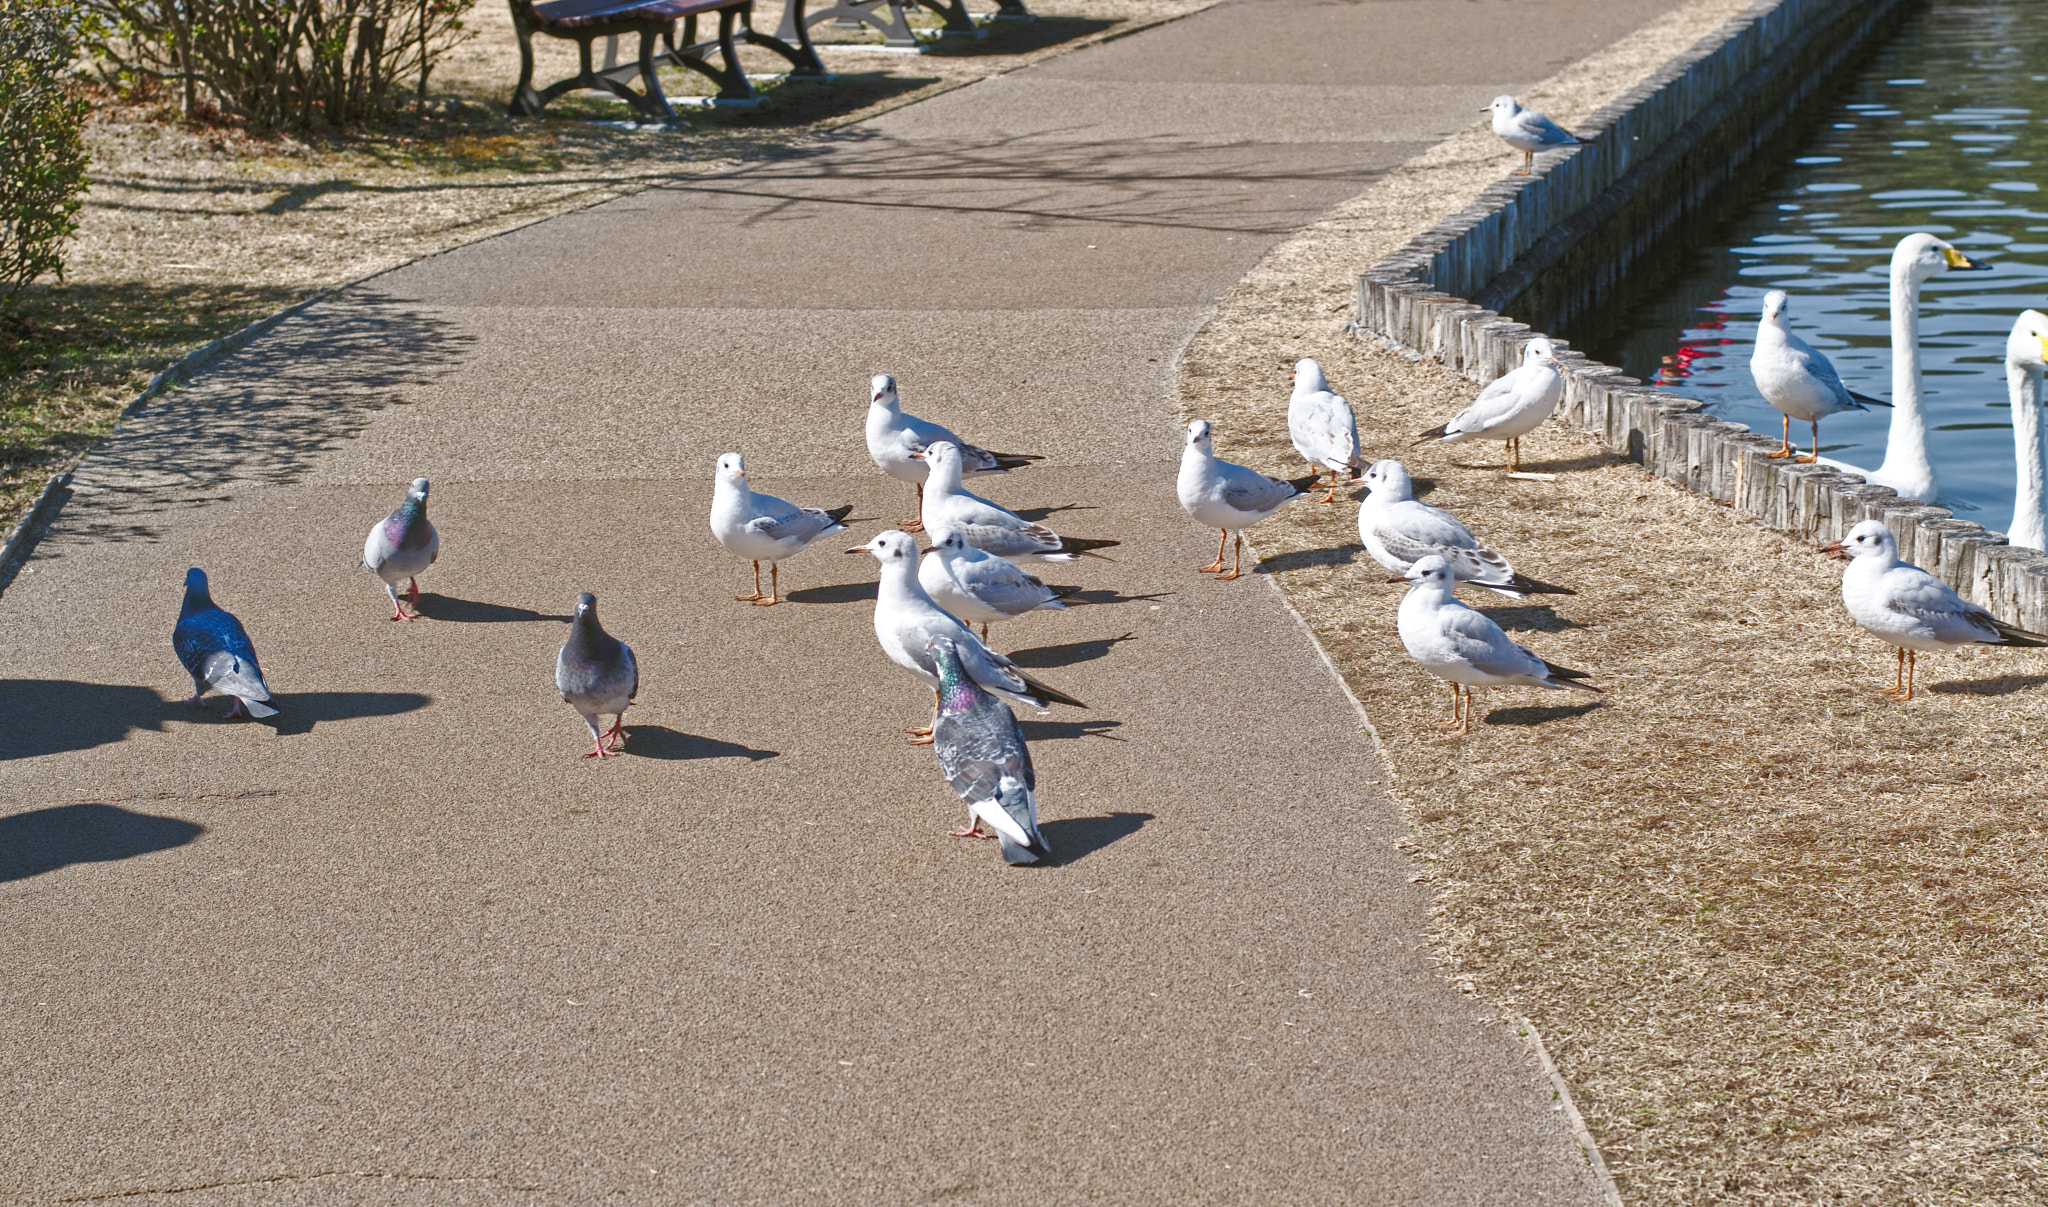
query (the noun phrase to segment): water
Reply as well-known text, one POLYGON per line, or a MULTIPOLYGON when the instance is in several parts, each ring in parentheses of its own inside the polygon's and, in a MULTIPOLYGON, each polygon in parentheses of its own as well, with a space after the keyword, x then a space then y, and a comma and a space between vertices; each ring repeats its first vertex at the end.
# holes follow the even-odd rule
MULTIPOLYGON (((1783 419, 1756 391, 1747 366, 1763 293, 1787 290, 1793 329, 1829 357, 1851 389, 1883 399, 1891 396, 1888 302, 1888 257, 1898 239, 1917 230, 1935 234, 1994 267, 1991 272, 1939 274, 1922 288, 1921 348, 1930 452, 1942 486, 1941 504, 1999 530, 2011 516, 2015 470, 2003 360, 2006 337, 2019 310, 2048 308, 2048 174, 2048 0, 1933 0, 1850 79, 1809 101, 1815 115, 1790 159, 1754 164, 1753 181, 1687 234, 1683 247, 1632 274, 1621 299, 1559 328, 1575 347, 1650 383, 1705 401, 1712 413, 1776 437, 1783 419)), ((1830 416, 1820 424, 1823 454, 1870 469, 1883 461, 1890 411, 1876 408, 1830 416)), ((1794 423, 1794 440, 1807 440, 1805 425, 1794 423)))

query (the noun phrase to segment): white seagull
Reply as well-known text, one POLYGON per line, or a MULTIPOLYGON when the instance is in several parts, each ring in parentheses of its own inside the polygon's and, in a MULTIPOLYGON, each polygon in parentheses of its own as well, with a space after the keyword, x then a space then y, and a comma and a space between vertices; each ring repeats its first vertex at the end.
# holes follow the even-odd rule
POLYGON ((1318 503, 1333 503, 1340 473, 1355 475, 1364 467, 1354 410, 1344 398, 1330 390, 1324 373, 1317 360, 1304 358, 1295 367, 1288 416, 1289 435, 1295 448, 1315 472, 1327 467, 1331 474, 1328 491, 1318 503))
POLYGON ((1514 149, 1525 153, 1525 166, 1512 175, 1531 175, 1534 153, 1559 147, 1577 145, 1579 140, 1542 114, 1522 107, 1509 95, 1503 94, 1495 98, 1484 112, 1491 114, 1493 132, 1514 149))
MULTIPOLYGON (((871 401, 866 421, 866 440, 872 460, 888 475, 916 486, 920 502, 929 467, 917 455, 930 446, 943 440, 962 451, 963 473, 968 476, 1006 472, 1043 459, 1040 455, 993 452, 974 446, 943 426, 905 414, 901 409, 895 378, 886 373, 871 377, 871 401)), ((904 522, 905 531, 922 531, 921 518, 904 522)))
POLYGON ((1518 600, 1530 594, 1576 594, 1568 589, 1545 584, 1516 573, 1507 559, 1478 541, 1466 526, 1446 511, 1415 500, 1409 471, 1396 459, 1374 462, 1363 478, 1369 491, 1357 514, 1360 539, 1371 556, 1386 569, 1404 575, 1422 558, 1433 555, 1445 559, 1456 581, 1473 583, 1518 600))
POLYGON ((1432 441, 1443 445, 1477 439, 1500 440, 1507 444, 1508 472, 1519 472, 1519 439, 1538 428, 1551 414, 1562 395, 1563 381, 1551 341, 1538 337, 1525 344, 1522 365, 1485 386, 1473 404, 1445 424, 1419 435, 1414 444, 1432 441))
POLYGON ((1469 733, 1472 689, 1516 685, 1555 689, 1569 688, 1599 693, 1601 689, 1580 681, 1587 673, 1553 665, 1513 642, 1492 619, 1454 599, 1451 568, 1441 556, 1429 555, 1416 562, 1405 575, 1389 581, 1412 583, 1398 610, 1398 630, 1408 654, 1428 672, 1451 683, 1453 695, 1453 725, 1458 736, 1469 733))
POLYGON ((932 533, 938 538, 919 562, 918 581, 939 607, 968 624, 980 623, 985 641, 989 623, 1012 619, 1037 610, 1066 610, 1068 606, 1059 597, 1075 588, 1054 588, 1012 563, 969 545, 959 533, 947 530, 932 533))
POLYGON ((1886 406, 1882 401, 1848 390, 1827 357, 1792 333, 1787 316, 1788 295, 1779 289, 1767 292, 1749 367, 1760 394, 1784 415, 1782 448, 1768 456, 1810 463, 1819 459, 1818 421, 1825 416, 1848 410, 1867 410, 1866 404, 1886 406), (1788 428, 1793 419, 1811 423, 1813 454, 1796 458, 1788 428))
POLYGON ((852 504, 828 510, 801 507, 775 496, 753 492, 748 482, 743 456, 727 452, 718 459, 709 524, 714 535, 726 549, 753 561, 754 593, 735 598, 761 606, 774 606, 779 600, 778 562, 802 551, 820 537, 846 528, 842 522, 852 509, 852 504), (759 587, 759 562, 765 560, 771 563, 771 590, 764 598, 759 587))
MULTIPOLYGON (((936 637, 951 641, 965 672, 980 688, 1003 699, 1032 708, 1043 714, 1053 702, 1086 709, 1087 705, 1031 678, 1005 657, 988 648, 961 621, 939 607, 918 581, 919 551, 912 537, 899 531, 889 529, 862 546, 846 549, 847 554, 869 552, 882 564, 873 623, 878 642, 889 659, 924 680, 933 689, 935 715, 941 678, 929 645, 936 637)), ((932 729, 928 726, 908 731, 916 744, 930 744, 932 729)))
POLYGON ((1824 552, 1849 554, 1851 561, 1844 574, 1841 589, 1844 606, 1854 620, 1867 631, 1898 648, 1894 686, 1879 693, 1902 701, 1912 699, 1917 652, 1949 650, 1977 644, 2029 647, 2048 646, 2048 638, 2005 624, 1984 610, 1963 600, 1948 584, 1917 566, 1900 560, 1895 536, 1880 520, 1864 520, 1852 528, 1844 540, 1824 547, 1824 552))
POLYGON ((1095 550, 1119 545, 1115 540, 1064 538, 1043 525, 1033 523, 986 499, 966 491, 962 488, 963 456, 958 446, 948 441, 935 442, 918 455, 930 468, 921 499, 923 527, 931 532, 956 531, 968 543, 999 558, 1015 561, 1073 562, 1095 550))
POLYGON ((1302 497, 1316 485, 1319 473, 1294 480, 1275 479, 1241 465, 1217 459, 1213 451, 1211 423, 1199 418, 1189 423, 1177 480, 1177 494, 1183 509, 1198 523, 1219 529, 1219 548, 1214 562, 1199 568, 1199 572, 1217 574, 1217 581, 1231 581, 1241 577, 1242 529, 1269 517, 1287 502, 1302 497), (1234 532, 1237 536, 1232 569, 1223 571, 1223 552, 1234 532))

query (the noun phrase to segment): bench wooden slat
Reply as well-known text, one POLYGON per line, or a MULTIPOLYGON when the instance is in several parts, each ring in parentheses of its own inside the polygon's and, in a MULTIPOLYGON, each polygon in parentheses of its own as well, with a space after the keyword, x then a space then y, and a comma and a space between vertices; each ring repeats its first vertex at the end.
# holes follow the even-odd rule
POLYGON ((747 0, 548 0, 531 6, 537 24, 552 29, 567 29, 636 20, 670 21, 695 13, 701 13, 742 6, 747 0))

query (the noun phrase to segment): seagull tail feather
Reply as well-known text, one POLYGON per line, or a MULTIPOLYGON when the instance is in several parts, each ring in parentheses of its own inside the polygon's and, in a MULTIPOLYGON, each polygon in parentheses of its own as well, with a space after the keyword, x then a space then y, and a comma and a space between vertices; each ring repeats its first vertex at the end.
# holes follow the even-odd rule
POLYGON ((1510 584, 1514 589, 1526 595, 1532 594, 1576 595, 1576 590, 1547 584, 1515 572, 1511 577, 1510 584))
POLYGON ((1082 709, 1089 708, 1086 704, 1049 686, 1018 670, 1014 671, 1024 683, 1031 694, 1043 702, 1058 703, 1082 709))
POLYGON ((1412 443, 1419 444, 1429 440, 1444 438, 1448 433, 1448 421, 1446 423, 1419 434, 1412 443))
POLYGON ((1060 553, 1083 555, 1088 554, 1095 550, 1119 546, 1122 542, 1114 540, 1062 537, 1060 553))
POLYGON ((1874 406, 1889 409, 1894 405, 1887 401, 1880 399, 1851 390, 1847 392, 1853 403, 1863 407, 1874 406))
POLYGON ((855 507, 850 504, 836 508, 826 509, 824 513, 836 523, 842 523, 855 507))
POLYGON ((1598 694, 1604 694, 1604 689, 1582 681, 1591 673, 1563 667, 1545 660, 1544 665, 1554 686, 1584 690, 1598 694))
POLYGON ((2019 647, 2048 647, 2048 637, 2012 626, 1993 618, 1990 623, 2002 640, 1995 644, 2019 647))

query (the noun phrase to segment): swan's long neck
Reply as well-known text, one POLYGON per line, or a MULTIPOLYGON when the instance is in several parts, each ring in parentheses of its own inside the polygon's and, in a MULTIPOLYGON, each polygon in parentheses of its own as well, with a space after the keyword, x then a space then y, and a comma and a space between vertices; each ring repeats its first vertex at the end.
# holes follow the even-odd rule
POLYGON ((2016 471, 2015 511, 2007 533, 2010 544, 2041 550, 2048 547, 2048 450, 2044 450, 2040 401, 2042 370, 2009 363, 2007 367, 2011 413, 2015 443, 2016 471))
MULTIPOLYGON (((1934 474, 1927 448, 1925 419, 1923 414, 1918 336, 1919 284, 1903 264, 1891 274, 1890 303, 1892 357, 1892 411, 1886 453, 1877 477, 1934 484, 1934 474)), ((1936 492, 1929 488, 1923 501, 1932 501, 1936 492)))

